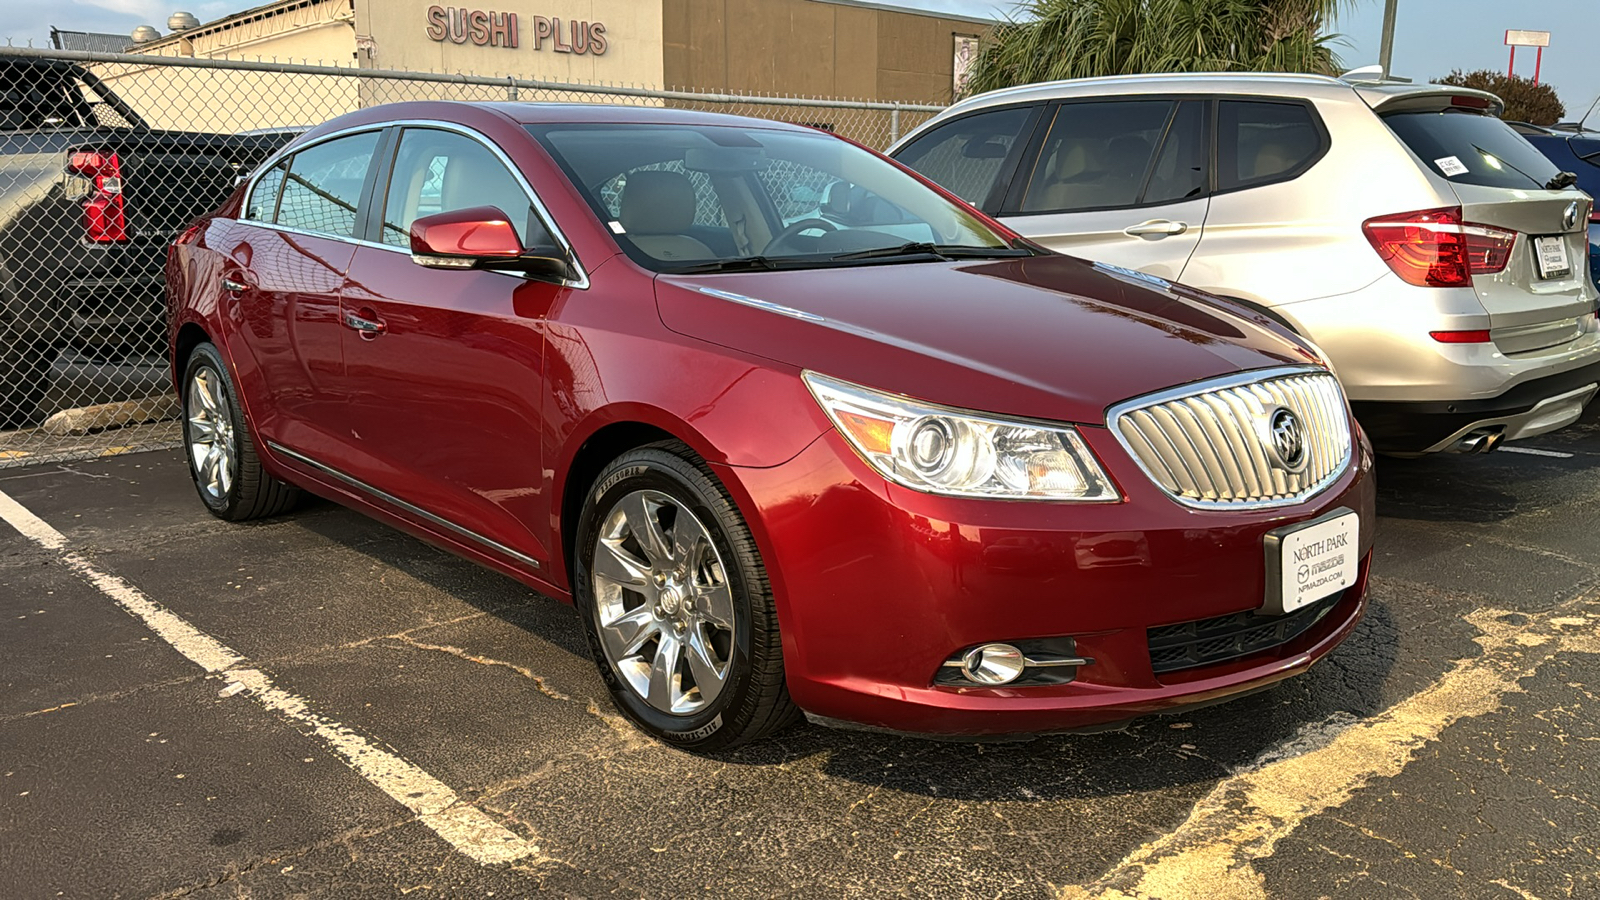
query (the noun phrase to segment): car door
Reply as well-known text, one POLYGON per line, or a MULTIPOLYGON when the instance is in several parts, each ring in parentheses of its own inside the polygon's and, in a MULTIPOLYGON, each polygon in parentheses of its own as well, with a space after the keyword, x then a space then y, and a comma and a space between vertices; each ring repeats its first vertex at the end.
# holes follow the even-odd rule
POLYGON ((342 386, 343 364, 339 305, 343 280, 354 253, 358 207, 381 132, 368 131, 323 141, 301 150, 261 175, 254 184, 243 215, 223 244, 226 256, 221 275, 223 302, 236 304, 240 337, 253 365, 244 373, 253 388, 245 393, 267 398, 250 411, 262 437, 316 457, 333 453, 339 445, 338 426, 347 398, 342 386))
POLYGON ((1209 201, 1208 104, 1204 99, 1137 99, 1063 103, 1053 108, 1035 149, 1021 162, 998 212, 1002 222, 1056 251, 1131 268, 1168 279, 1178 279, 1205 230, 1209 201))
POLYGON ((433 269, 413 263, 408 252, 411 221, 429 214, 485 206, 500 208, 516 226, 524 246, 555 243, 526 186, 499 152, 480 136, 439 127, 402 128, 384 184, 375 193, 368 243, 356 251, 342 297, 345 380, 351 399, 341 426, 348 448, 339 465, 349 476, 449 524, 458 532, 536 565, 548 560, 545 532, 537 528, 541 474, 542 373, 546 315, 568 287, 503 271, 433 269))

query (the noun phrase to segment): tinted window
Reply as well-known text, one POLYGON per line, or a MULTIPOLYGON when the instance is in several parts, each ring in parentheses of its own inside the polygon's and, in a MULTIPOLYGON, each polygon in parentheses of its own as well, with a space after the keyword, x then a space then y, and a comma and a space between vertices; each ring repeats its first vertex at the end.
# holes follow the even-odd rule
POLYGON ((1219 170, 1219 188, 1223 190, 1291 177, 1318 155, 1322 148, 1321 134, 1308 107, 1302 104, 1247 101, 1224 101, 1219 104, 1218 138, 1220 159, 1219 170))
POLYGON ((896 159, 970 203, 980 205, 986 200, 1014 143, 1034 111, 1029 106, 971 115, 938 127, 910 144, 896 155, 896 159))
MULTIPOLYGON (((1152 158, 1162 140, 1175 105, 1169 101, 1131 101, 1064 104, 1058 109, 1041 149, 1019 211, 1037 213, 1135 206, 1138 202, 1152 158)), ((1180 161, 1174 158, 1174 172, 1180 161)))
POLYGON ((288 166, 287 161, 278 164, 259 178, 251 194, 250 200, 245 209, 244 219, 267 222, 273 222, 280 192, 288 166))
POLYGON ((1187 101, 1180 104, 1168 127, 1140 200, 1141 206, 1180 201, 1200 196, 1206 192, 1208 151, 1204 119, 1204 103, 1200 101, 1187 101))
POLYGON ((475 139, 453 132, 431 129, 406 129, 402 134, 384 206, 382 242, 408 248, 410 226, 415 219, 436 213, 487 206, 499 209, 511 221, 525 247, 555 243, 541 224, 525 189, 493 151, 475 139))
POLYGON ((1448 111, 1400 113, 1385 116, 1384 120, 1394 132, 1431 170, 1453 182, 1495 187, 1518 188, 1541 187, 1560 170, 1524 138, 1499 119, 1473 112, 1448 111))
POLYGON ((365 132, 317 145, 292 156, 279 204, 276 222, 281 225, 341 237, 353 237, 355 233, 356 212, 365 179, 379 136, 379 132, 365 132))

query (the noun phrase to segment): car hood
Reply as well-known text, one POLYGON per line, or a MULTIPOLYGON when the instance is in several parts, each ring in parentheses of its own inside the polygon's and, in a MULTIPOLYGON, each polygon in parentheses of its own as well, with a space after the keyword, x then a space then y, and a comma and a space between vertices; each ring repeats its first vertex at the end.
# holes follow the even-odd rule
POLYGON ((1103 424, 1107 407, 1136 396, 1237 371, 1311 362, 1313 356, 1296 342, 1251 321, 1253 314, 1204 294, 1134 271, 1059 255, 968 262, 913 263, 657 278, 657 301, 664 325, 681 334, 872 387, 939 403, 990 412, 1088 424, 1103 424))

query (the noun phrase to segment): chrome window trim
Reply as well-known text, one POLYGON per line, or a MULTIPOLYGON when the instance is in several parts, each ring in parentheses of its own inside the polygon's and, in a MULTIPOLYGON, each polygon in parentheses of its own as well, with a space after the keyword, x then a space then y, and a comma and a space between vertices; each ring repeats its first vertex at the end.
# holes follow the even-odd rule
POLYGON ((356 489, 460 535, 504 555, 542 571, 544 565, 536 559, 443 518, 305 455, 268 439, 267 445, 274 451, 312 468, 356 489))
MULTIPOLYGON (((1286 377, 1323 374, 1334 377, 1329 369, 1314 365, 1294 365, 1251 370, 1184 385, 1124 400, 1107 409, 1106 426, 1124 451, 1155 486, 1177 503, 1187 508, 1208 512, 1227 513, 1278 508, 1305 503, 1323 492, 1347 472, 1357 455, 1353 446, 1345 458, 1344 465, 1336 468, 1321 480, 1304 488, 1295 496, 1260 500, 1222 503, 1183 497, 1171 493, 1162 487, 1159 475, 1149 469, 1140 455, 1122 433, 1120 419, 1132 411, 1208 393, 1286 377)), ((1346 397, 1345 416, 1350 416, 1346 397)), ((1355 433, 1353 428, 1350 437, 1355 441, 1355 433)))
MULTIPOLYGON (((286 145, 261 164, 250 177, 246 192, 244 209, 248 209, 259 179, 274 166, 286 158, 331 140, 371 131, 382 131, 389 128, 431 128, 458 133, 483 145, 503 163, 522 188, 549 233, 566 252, 576 277, 562 280, 562 284, 573 289, 586 290, 590 285, 589 278, 571 243, 520 169, 495 142, 482 133, 470 127, 444 121, 419 119, 400 119, 379 123, 370 123, 353 126, 326 134, 306 143, 286 145)), ((350 243, 358 246, 375 247, 408 254, 409 250, 381 243, 344 236, 308 231, 240 217, 237 221, 275 230, 350 243)))

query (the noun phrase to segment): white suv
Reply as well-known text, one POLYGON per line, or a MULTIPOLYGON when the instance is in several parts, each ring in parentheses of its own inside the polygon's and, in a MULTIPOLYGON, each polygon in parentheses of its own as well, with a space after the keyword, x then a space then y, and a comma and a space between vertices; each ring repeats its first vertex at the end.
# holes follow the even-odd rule
POLYGON ((1588 283, 1586 229, 1593 201, 1497 115, 1502 102, 1491 94, 1447 86, 1348 82, 1318 76, 1259 74, 1183 74, 1115 77, 1037 84, 979 95, 949 108, 898 142, 889 154, 1035 241, 1065 253, 1127 267, 1233 299, 1283 323, 1321 347, 1340 375, 1357 416, 1379 450, 1401 455, 1490 450, 1500 442, 1544 433, 1574 422, 1600 385, 1600 341, 1594 288, 1588 283))

